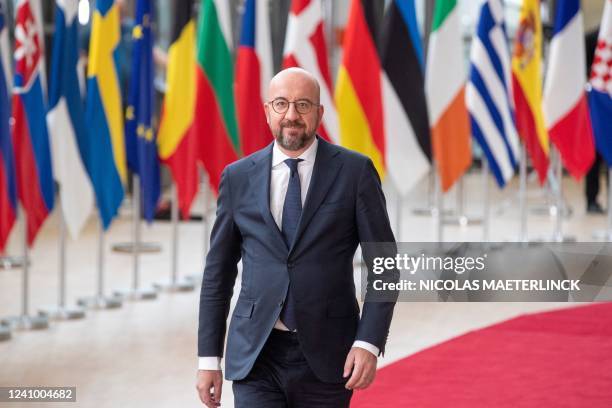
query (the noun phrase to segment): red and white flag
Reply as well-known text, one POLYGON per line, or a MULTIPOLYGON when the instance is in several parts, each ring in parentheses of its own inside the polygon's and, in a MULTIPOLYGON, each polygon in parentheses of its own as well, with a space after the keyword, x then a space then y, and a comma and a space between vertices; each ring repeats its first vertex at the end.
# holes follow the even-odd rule
POLYGON ((320 84, 320 103, 324 106, 325 112, 319 130, 319 134, 326 139, 335 143, 339 143, 339 135, 336 111, 333 100, 332 84, 327 55, 327 50, 324 33, 322 13, 322 5, 320 0, 293 0, 291 6, 287 27, 283 57, 283 67, 301 67, 314 75, 320 84))
POLYGON ((543 106, 546 125, 551 142, 555 145, 559 152, 564 165, 577 180, 587 173, 593 162, 595 155, 594 143, 585 91, 586 79, 586 67, 583 20, 579 0, 558 0, 557 5, 554 33, 550 46, 548 66, 544 90, 544 97, 543 106))

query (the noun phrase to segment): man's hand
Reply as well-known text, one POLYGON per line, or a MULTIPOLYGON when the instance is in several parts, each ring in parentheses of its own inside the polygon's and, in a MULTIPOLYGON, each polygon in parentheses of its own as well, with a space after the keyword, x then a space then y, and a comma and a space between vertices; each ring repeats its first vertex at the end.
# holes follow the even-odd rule
POLYGON ((198 370, 196 388, 201 400, 208 408, 212 408, 220 406, 223 379, 221 370, 198 370))
POLYGON ((370 352, 362 348, 356 347, 352 347, 348 355, 344 367, 344 378, 348 377, 352 369, 352 374, 345 386, 346 389, 365 389, 372 383, 375 377, 376 373, 377 357, 370 352))

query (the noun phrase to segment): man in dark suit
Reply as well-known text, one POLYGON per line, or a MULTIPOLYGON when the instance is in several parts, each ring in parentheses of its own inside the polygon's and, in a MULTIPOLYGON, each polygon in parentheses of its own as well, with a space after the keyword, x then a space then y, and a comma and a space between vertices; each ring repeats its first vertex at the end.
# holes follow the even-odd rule
POLYGON ((229 327, 226 350, 226 378, 232 380, 236 407, 262 408, 291 407, 348 407, 353 389, 365 389, 374 379, 378 355, 384 350, 395 301, 368 301, 369 288, 360 318, 353 275, 353 258, 359 242, 394 242, 378 174, 367 157, 327 142, 315 135, 324 110, 319 103, 319 85, 314 77, 303 69, 291 68, 278 73, 270 83, 268 100, 265 104, 266 117, 276 140, 267 147, 226 167, 221 178, 216 220, 212 232, 201 291, 198 342, 199 365, 197 387, 202 402, 209 407, 219 406, 222 378, 219 360, 223 355, 226 322, 237 273, 237 263, 242 260, 241 288, 229 327))

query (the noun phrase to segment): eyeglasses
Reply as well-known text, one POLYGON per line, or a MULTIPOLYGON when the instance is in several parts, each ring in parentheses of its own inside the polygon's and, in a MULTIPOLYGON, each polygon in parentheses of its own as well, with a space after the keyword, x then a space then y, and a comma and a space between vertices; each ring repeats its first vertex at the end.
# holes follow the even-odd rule
POLYGON ((302 99, 291 102, 284 98, 280 97, 268 102, 272 107, 275 112, 279 114, 283 114, 287 112, 289 108, 290 104, 294 104, 296 111, 300 114, 304 115, 310 113, 314 105, 315 106, 320 106, 320 104, 314 103, 307 99, 302 99))

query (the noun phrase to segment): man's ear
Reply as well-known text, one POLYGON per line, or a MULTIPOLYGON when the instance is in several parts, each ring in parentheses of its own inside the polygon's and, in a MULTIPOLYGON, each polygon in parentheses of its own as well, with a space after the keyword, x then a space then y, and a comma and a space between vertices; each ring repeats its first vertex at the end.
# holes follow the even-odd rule
POLYGON ((270 114, 269 110, 270 108, 268 102, 264 103, 264 109, 266 117, 267 124, 270 125, 270 114))
POLYGON ((321 123, 324 112, 324 107, 323 105, 319 105, 318 108, 318 122, 319 120, 318 126, 321 123))

